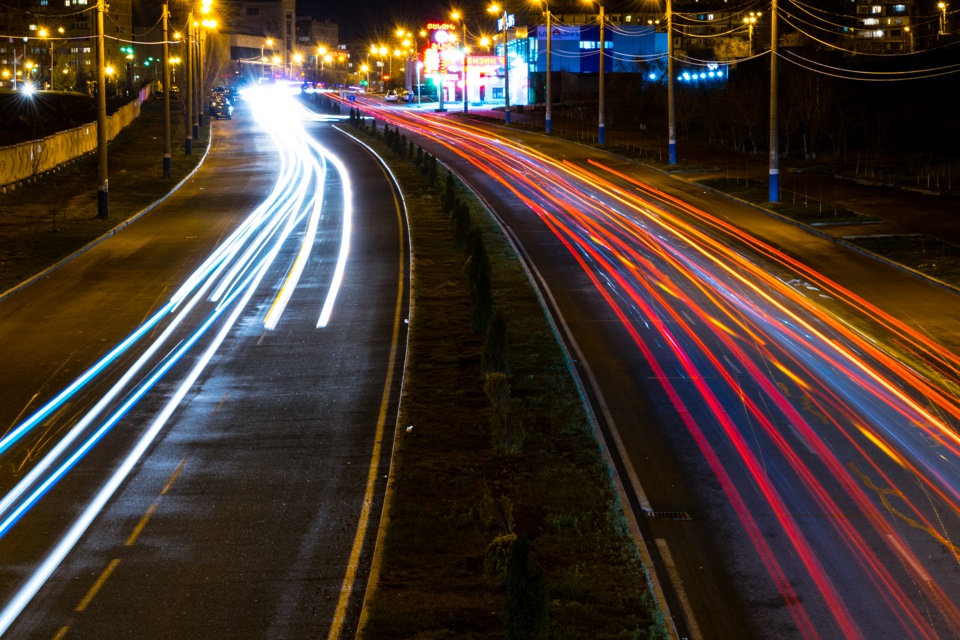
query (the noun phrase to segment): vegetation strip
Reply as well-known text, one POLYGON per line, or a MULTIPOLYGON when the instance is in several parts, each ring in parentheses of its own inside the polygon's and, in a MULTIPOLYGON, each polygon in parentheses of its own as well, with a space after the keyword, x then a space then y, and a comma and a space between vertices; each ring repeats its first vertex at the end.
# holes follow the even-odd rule
POLYGON ((414 256, 412 325, 395 464, 394 491, 384 543, 379 585, 368 607, 363 638, 538 638, 667 637, 611 477, 566 360, 526 274, 494 221, 476 198, 423 149, 408 142, 398 130, 367 128, 353 112, 350 120, 386 158, 405 191, 414 256))

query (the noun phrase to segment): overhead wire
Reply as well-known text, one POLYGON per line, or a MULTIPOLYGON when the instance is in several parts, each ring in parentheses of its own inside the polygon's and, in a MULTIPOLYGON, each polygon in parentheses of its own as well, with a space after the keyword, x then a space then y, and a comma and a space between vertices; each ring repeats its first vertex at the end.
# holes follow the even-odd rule
MULTIPOLYGON (((890 82, 920 80, 927 79, 960 73, 960 66, 951 69, 938 72, 933 72, 925 71, 923 75, 919 75, 910 77, 882 78, 858 77, 825 71, 812 67, 817 63, 808 59, 797 56, 795 56, 808 64, 803 64, 787 57, 787 49, 778 53, 778 56, 786 62, 814 73, 843 80, 849 80, 869 82, 890 82)), ((795 55, 792 51, 788 55, 795 55)))
POLYGON ((880 82, 903 81, 925 79, 960 73, 960 63, 925 69, 898 71, 863 71, 846 69, 830 65, 806 58, 788 49, 781 49, 777 52, 781 59, 813 72, 840 79, 861 81, 880 82), (802 60, 805 64, 801 64, 796 60, 802 60))

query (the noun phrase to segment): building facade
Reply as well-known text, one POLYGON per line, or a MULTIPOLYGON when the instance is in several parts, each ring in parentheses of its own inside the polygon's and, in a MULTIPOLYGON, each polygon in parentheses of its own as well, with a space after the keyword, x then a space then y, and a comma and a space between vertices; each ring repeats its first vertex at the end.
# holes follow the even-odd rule
MULTIPOLYGON (((36 88, 90 92, 96 79, 96 14, 97 4, 95 0, 11 0, 0 5, 0 54, 0 88, 20 88, 25 82, 36 88)), ((134 41, 132 0, 111 0, 104 18, 104 61, 112 73, 107 77, 108 90, 117 91, 135 81, 136 67, 121 49, 129 47, 134 41)))

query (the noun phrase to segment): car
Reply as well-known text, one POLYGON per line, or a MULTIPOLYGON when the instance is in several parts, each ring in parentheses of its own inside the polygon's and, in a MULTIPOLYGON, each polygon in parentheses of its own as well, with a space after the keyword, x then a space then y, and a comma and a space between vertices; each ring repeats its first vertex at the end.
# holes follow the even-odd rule
POLYGON ((399 101, 409 103, 413 102, 415 98, 415 94, 409 90, 403 90, 400 94, 399 101))
POLYGON ((399 98, 399 94, 396 90, 390 89, 386 94, 384 98, 385 102, 398 102, 399 98))
POLYGON ((210 115, 218 120, 223 119, 231 120, 233 108, 227 100, 216 100, 211 103, 209 110, 210 115))

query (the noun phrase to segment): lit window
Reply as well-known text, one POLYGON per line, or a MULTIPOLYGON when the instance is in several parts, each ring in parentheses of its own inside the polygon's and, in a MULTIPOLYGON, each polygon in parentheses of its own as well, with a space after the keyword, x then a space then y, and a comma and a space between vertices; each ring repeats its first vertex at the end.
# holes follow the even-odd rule
POLYGON ((875 26, 879 24, 879 20, 875 18, 869 18, 862 21, 864 26, 875 26))
POLYGON ((883 11, 882 6, 878 5, 875 5, 871 7, 871 13, 876 14, 881 14, 883 11))
POLYGON ((906 12, 906 5, 901 4, 897 4, 892 7, 893 11, 898 13, 902 13, 906 12))

